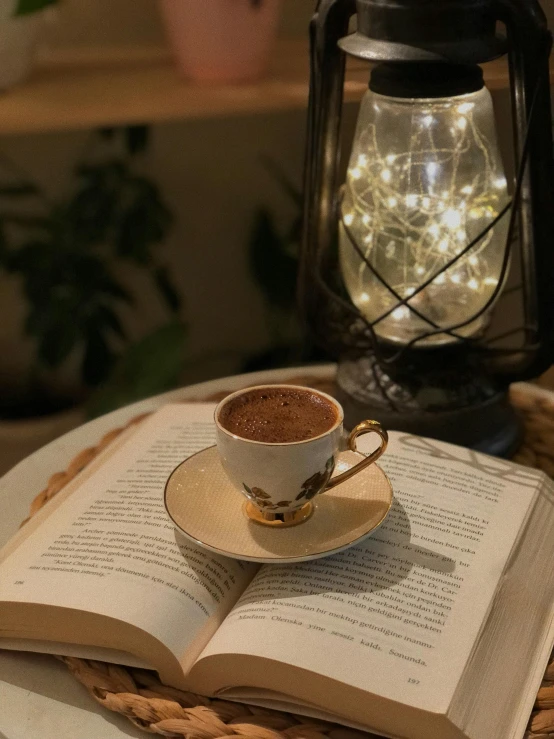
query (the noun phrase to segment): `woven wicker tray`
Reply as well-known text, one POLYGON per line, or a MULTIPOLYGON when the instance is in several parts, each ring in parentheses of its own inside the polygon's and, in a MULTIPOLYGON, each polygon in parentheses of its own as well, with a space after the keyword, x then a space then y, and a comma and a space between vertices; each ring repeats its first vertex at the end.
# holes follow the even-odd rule
MULTIPOLYGON (((92 697, 107 709, 124 715, 135 725, 147 732, 176 738, 197 739, 221 739, 229 737, 247 737, 251 739, 345 739, 357 737, 374 737, 330 723, 242 704, 207 698, 162 685, 155 673, 101 662, 64 657, 59 657, 78 681, 82 683, 92 697)), ((525 439, 514 459, 521 464, 542 469, 554 479, 554 400, 540 394, 535 395, 515 385, 512 391, 512 403, 524 415, 525 439)), ((105 435, 97 446, 83 450, 71 462, 65 471, 52 475, 45 489, 34 499, 30 509, 30 517, 56 494, 122 432, 124 428, 118 428, 105 435)), ((554 660, 552 656, 534 707, 526 735, 528 739, 554 739, 554 660)), ((333 393, 333 383, 303 376, 289 378, 286 382, 305 385, 333 393)), ((199 400, 218 400, 225 396, 224 392, 199 400)), ((140 422, 144 415, 131 420, 131 424, 140 422)))

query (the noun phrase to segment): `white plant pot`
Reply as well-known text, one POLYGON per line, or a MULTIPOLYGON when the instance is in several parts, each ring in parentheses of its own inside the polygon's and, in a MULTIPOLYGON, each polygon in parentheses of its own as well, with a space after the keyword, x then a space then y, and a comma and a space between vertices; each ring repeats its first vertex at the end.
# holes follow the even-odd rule
POLYGON ((31 69, 35 58, 35 52, 44 16, 43 11, 14 17, 17 0, 0 0, 0 90, 5 90, 19 83, 27 76, 31 69))

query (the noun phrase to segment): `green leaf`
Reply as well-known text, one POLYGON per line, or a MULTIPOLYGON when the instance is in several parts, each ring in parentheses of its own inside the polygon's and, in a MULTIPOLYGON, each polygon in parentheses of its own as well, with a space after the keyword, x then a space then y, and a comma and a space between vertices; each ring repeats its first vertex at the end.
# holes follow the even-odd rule
POLYGON ((19 272, 24 275, 28 275, 41 269, 42 265, 47 266, 47 257, 50 245, 45 241, 33 241, 25 242, 18 250, 11 253, 7 265, 8 270, 14 272, 19 272))
POLYGON ((119 360, 109 381, 93 395, 88 407, 88 417, 95 417, 137 400, 164 392, 178 385, 184 362, 187 331, 186 326, 180 322, 171 322, 130 347, 119 360))
POLYGON ((126 339, 126 334, 119 318, 115 312, 106 306, 102 305, 96 309, 93 317, 96 325, 104 327, 123 340, 126 339))
POLYGON ((58 0, 19 0, 14 15, 17 16, 28 14, 40 11, 50 5, 56 4, 58 0))
POLYGON ((76 344, 78 337, 75 324, 70 320, 51 327, 41 336, 38 348, 38 355, 40 360, 47 366, 53 368, 60 366, 69 355, 76 344))
POLYGON ((287 253, 287 243, 278 233, 271 214, 267 211, 262 209, 257 213, 251 235, 249 251, 250 257, 250 263, 253 275, 271 305, 284 309, 291 308, 296 303, 296 286, 298 263, 296 259, 287 253))
POLYGON ((132 156, 143 152, 148 148, 149 140, 149 128, 144 125, 136 125, 134 126, 128 126, 125 130, 126 145, 128 153, 132 156))
POLYGON ((135 301, 134 297, 122 286, 114 281, 106 281, 102 286, 102 292, 126 303, 129 305, 134 305, 135 301))
POLYGON ((171 221, 171 214, 162 202, 157 187, 143 178, 133 178, 130 184, 134 190, 133 199, 121 218, 116 244, 117 256, 144 266, 151 262, 151 247, 163 241, 167 234, 171 221))
POLYGON ((82 188, 67 205, 65 216, 67 223, 70 227, 73 245, 80 243, 86 246, 90 246, 103 242, 107 236, 114 210, 114 198, 111 190, 96 184, 91 184, 82 188))
POLYGON ((82 365, 82 375, 84 380, 89 386, 94 387, 98 386, 108 378, 115 362, 115 356, 102 333, 96 329, 90 329, 86 337, 85 350, 82 365))
POLYGON ((156 285, 160 294, 165 301, 170 311, 175 314, 179 312, 182 306, 182 300, 170 276, 168 268, 164 266, 156 268, 154 273, 154 277, 156 285))

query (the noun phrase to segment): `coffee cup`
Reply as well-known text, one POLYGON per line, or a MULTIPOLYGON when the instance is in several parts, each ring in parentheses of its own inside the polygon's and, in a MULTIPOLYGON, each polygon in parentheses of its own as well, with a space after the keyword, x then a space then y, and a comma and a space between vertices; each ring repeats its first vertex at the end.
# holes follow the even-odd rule
POLYGON ((358 424, 345 439, 343 428, 344 413, 341 405, 329 395, 320 391, 293 385, 263 385, 237 391, 220 402, 215 411, 217 446, 222 466, 232 483, 246 498, 245 511, 248 517, 259 523, 277 527, 295 525, 308 519, 313 511, 312 500, 318 495, 348 480, 376 461, 385 451, 388 441, 387 433, 377 421, 368 420, 358 424), (332 476, 341 451, 346 449, 357 452, 356 441, 359 436, 374 432, 380 439, 380 446, 368 456, 360 455, 360 462, 340 474, 332 476))

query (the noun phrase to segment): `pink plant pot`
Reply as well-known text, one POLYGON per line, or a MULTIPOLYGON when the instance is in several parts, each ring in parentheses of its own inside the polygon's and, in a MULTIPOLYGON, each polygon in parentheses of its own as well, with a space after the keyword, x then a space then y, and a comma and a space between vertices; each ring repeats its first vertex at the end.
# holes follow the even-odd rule
POLYGON ((245 82, 259 79, 266 71, 278 27, 282 0, 263 0, 256 6, 249 0, 160 0, 162 14, 178 68, 185 76, 197 82, 216 83, 245 82))

